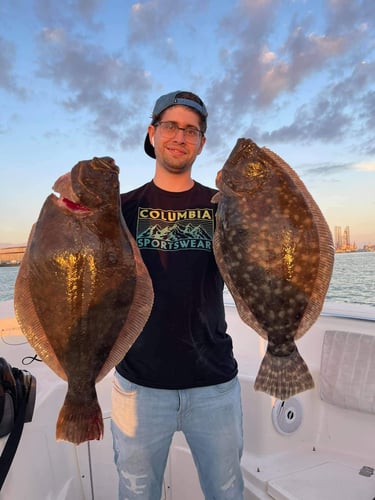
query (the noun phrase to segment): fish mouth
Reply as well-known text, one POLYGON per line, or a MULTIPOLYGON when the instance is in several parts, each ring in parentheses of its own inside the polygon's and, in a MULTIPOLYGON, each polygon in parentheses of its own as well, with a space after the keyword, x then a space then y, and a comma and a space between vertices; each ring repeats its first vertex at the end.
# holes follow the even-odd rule
POLYGON ((82 205, 67 198, 62 196, 63 197, 58 198, 58 201, 60 205, 72 212, 86 214, 91 213, 90 209, 82 205))
POLYGON ((57 204, 64 209, 76 214, 88 214, 92 212, 89 208, 81 204, 80 201, 74 192, 72 187, 71 178, 71 174, 69 173, 61 176, 55 183, 52 189, 60 196, 56 198, 57 204))

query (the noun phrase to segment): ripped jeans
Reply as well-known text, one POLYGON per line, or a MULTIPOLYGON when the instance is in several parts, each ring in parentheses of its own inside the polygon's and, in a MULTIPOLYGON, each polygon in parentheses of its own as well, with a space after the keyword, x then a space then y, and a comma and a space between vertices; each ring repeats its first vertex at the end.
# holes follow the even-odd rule
POLYGON ((115 461, 119 476, 119 500, 160 500, 165 469, 169 450, 173 435, 177 431, 183 432, 190 447, 199 476, 201 487, 207 500, 243 500, 243 481, 240 466, 243 445, 242 428, 242 414, 240 394, 240 385, 237 377, 228 382, 219 385, 180 390, 169 390, 148 388, 129 382, 116 372, 114 380, 112 396, 112 430, 115 461))

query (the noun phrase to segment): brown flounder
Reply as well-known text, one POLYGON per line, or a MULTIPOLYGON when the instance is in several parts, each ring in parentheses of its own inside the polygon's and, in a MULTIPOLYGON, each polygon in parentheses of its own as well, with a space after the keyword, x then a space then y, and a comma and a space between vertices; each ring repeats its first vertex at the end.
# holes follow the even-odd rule
POLYGON ((121 213, 118 176, 119 169, 111 158, 105 157, 80 162, 67 174, 58 179, 53 188, 60 196, 50 195, 46 200, 32 229, 15 285, 15 309, 17 318, 23 332, 37 353, 54 372, 69 383, 67 393, 57 421, 55 438, 78 444, 87 440, 100 439, 103 433, 102 413, 97 399, 95 384, 101 379, 122 359, 142 330, 149 316, 153 301, 152 283, 137 246, 126 225, 121 213))
POLYGON ((313 387, 314 383, 307 366, 299 353, 295 343, 315 322, 322 308, 331 277, 334 258, 334 250, 331 233, 322 213, 303 183, 293 169, 274 153, 265 148, 260 148, 249 139, 239 139, 223 167, 217 176, 216 182, 219 192, 212 200, 218 202, 217 226, 214 238, 214 251, 218 266, 225 282, 232 295, 241 319, 269 342, 255 382, 255 389, 263 391, 280 399, 286 399, 297 393, 313 387))

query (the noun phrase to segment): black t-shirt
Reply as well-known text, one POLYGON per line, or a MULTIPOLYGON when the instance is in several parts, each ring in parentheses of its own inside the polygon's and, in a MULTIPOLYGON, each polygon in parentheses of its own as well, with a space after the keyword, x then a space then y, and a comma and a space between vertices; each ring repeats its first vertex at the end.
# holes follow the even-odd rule
POLYGON ((215 262, 212 246, 212 241, 214 230, 216 205, 210 202, 216 190, 204 186, 196 182, 190 190, 182 192, 170 192, 160 189, 151 181, 143 186, 121 196, 122 210, 126 222, 137 243, 152 280, 155 294, 154 303, 150 317, 143 330, 123 360, 117 367, 118 372, 132 382, 149 387, 169 389, 180 389, 218 384, 228 381, 237 374, 237 364, 233 356, 231 338, 226 332, 223 298, 223 282, 215 262))

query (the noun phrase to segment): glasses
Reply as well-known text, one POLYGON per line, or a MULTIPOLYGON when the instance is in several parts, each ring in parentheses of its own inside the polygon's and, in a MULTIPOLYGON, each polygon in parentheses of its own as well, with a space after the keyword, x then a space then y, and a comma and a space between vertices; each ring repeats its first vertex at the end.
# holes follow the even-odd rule
POLYGON ((177 134, 179 130, 183 131, 184 138, 187 143, 193 144, 197 144, 203 134, 199 129, 193 127, 189 127, 183 128, 178 126, 175 122, 166 121, 155 122, 154 127, 159 127, 161 133, 164 138, 169 139, 173 139, 177 134))

